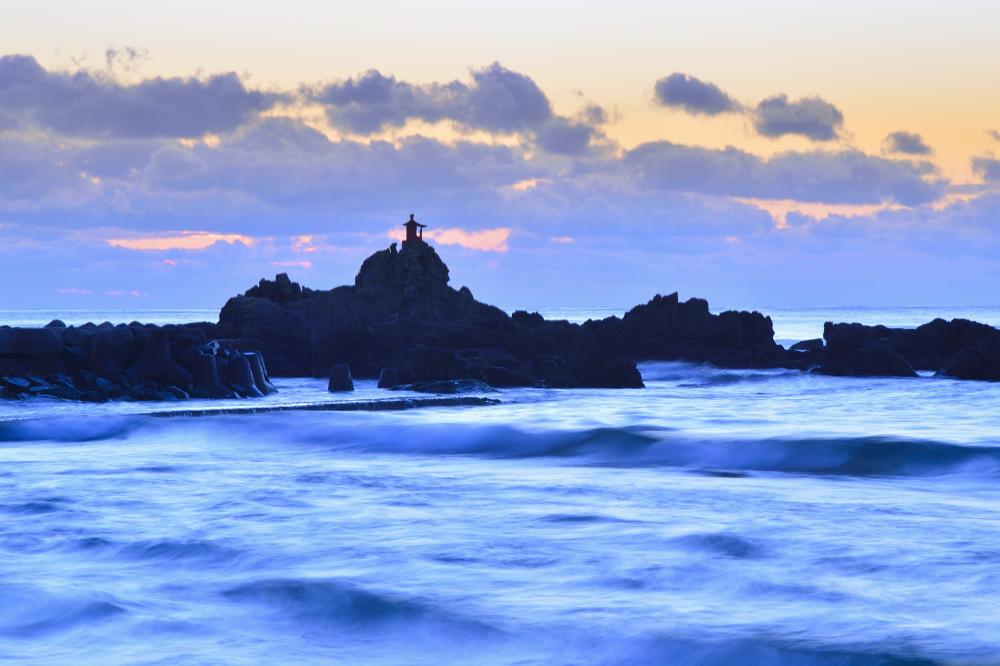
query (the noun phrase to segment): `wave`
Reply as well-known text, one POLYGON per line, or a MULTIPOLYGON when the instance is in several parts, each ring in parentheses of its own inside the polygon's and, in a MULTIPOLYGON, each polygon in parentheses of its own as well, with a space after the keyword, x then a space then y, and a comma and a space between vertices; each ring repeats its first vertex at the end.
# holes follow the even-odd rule
POLYGON ((37 441, 73 442, 91 442, 112 439, 123 439, 129 436, 137 426, 148 421, 139 417, 119 416, 81 417, 73 417, 41 418, 29 418, 21 420, 0 420, 0 443, 19 443, 37 441))
MULTIPOLYGON (((89 419, 55 419, 0 423, 0 441, 100 441, 152 435, 204 441, 211 445, 314 446, 359 453, 418 455, 461 455, 508 459, 543 457, 568 459, 578 463, 628 467, 653 466, 681 467, 700 474, 736 478, 752 472, 777 472, 813 475, 872 476, 928 476, 959 473, 990 476, 1000 476, 1000 446, 962 445, 939 441, 885 437, 733 438, 692 436, 666 428, 650 426, 532 430, 505 425, 457 423, 433 423, 359 415, 332 415, 321 413, 280 413, 267 415, 219 416, 165 421, 145 416, 109 417, 89 419)), ((16 512, 42 512, 63 508, 50 502, 5 508, 16 512)), ((143 470, 169 471, 169 467, 153 467, 143 470)))
POLYGON ((991 476, 1000 475, 1000 447, 963 445, 937 441, 883 437, 779 438, 749 439, 723 438, 693 438, 682 433, 639 427, 535 431, 522 430, 508 426, 427 425, 378 428, 355 426, 348 428, 315 423, 300 430, 282 430, 281 440, 371 452, 431 455, 473 455, 497 458, 522 458, 543 457, 566 458, 582 463, 628 467, 655 466, 679 467, 722 478, 743 476, 747 472, 777 472, 812 475, 853 476, 929 476, 958 473, 991 476))
POLYGON ((227 562, 240 556, 241 551, 208 541, 190 540, 163 540, 161 541, 144 541, 131 544, 121 549, 120 554, 127 559, 172 561, 179 560, 198 560, 202 562, 227 562))
POLYGON ((48 636, 110 619, 126 613, 125 608, 109 599, 93 598, 86 599, 54 597, 34 588, 11 585, 0 585, 0 596, 4 601, 0 614, 0 636, 21 639, 27 639, 48 636))
POLYGON ((610 663, 637 666, 660 664, 697 664, 701 666, 727 666, 731 664, 753 664, 759 666, 785 666, 790 664, 798 666, 932 666, 938 662, 913 653, 912 648, 887 649, 883 646, 871 646, 870 651, 859 645, 849 649, 811 644, 805 641, 797 642, 750 638, 711 642, 669 637, 653 637, 623 647, 610 663))
POLYGON ((346 629, 355 630, 385 630, 395 628, 410 630, 416 625, 422 625, 429 630, 442 629, 481 634, 497 634, 498 630, 479 621, 467 619, 422 600, 401 598, 364 589, 346 581, 306 579, 280 578, 251 581, 226 590, 223 595, 231 600, 264 605, 283 617, 288 617, 312 630, 342 631, 346 629))

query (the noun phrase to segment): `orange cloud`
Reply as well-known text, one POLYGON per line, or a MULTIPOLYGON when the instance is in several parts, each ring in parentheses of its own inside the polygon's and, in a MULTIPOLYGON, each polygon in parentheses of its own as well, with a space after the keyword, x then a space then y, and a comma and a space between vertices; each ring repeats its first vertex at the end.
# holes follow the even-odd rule
POLYGON ((445 228, 447 229, 432 230, 425 233, 428 238, 444 245, 455 245, 469 249, 481 251, 506 253, 509 249, 507 242, 511 232, 511 228, 498 228, 469 232, 459 228, 445 228))
POLYGON ((318 247, 314 243, 315 238, 311 234, 292 237, 292 251, 299 253, 310 253, 318 251, 318 247))
MULTIPOLYGON (((816 220, 822 220, 831 216, 844 217, 858 217, 869 216, 879 212, 905 210, 906 206, 894 203, 866 204, 838 204, 807 202, 792 200, 779 200, 744 198, 735 198, 741 203, 753 206, 768 213, 774 221, 779 229, 788 227, 787 217, 789 213, 796 213, 810 217, 816 220)), ((984 192, 959 192, 948 194, 933 202, 925 205, 935 211, 941 211, 957 203, 967 202, 982 196, 984 192)))
POLYGON ((179 235, 154 237, 110 239, 106 242, 113 247, 144 251, 189 250, 203 250, 218 242, 234 243, 238 242, 251 247, 256 241, 251 237, 239 234, 222 234, 200 231, 180 231, 179 235))

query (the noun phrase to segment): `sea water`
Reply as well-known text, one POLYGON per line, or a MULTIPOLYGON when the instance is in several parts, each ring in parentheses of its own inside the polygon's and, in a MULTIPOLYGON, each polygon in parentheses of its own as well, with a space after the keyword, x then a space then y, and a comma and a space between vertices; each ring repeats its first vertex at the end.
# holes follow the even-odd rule
MULTIPOLYGON (((386 413, 308 412, 157 418, 143 412, 218 407, 220 402, 85 405, 51 400, 0 401, 0 660, 10 663, 69 664, 987 664, 1000 662, 1000 385, 938 378, 874 379, 825 377, 784 370, 724 370, 683 363, 641 364, 646 390, 501 390, 499 405, 386 413)), ((996 324, 998 311, 922 311, 908 319, 897 311, 797 311, 773 313, 779 337, 817 337, 824 318, 914 325, 936 316, 969 316, 996 324)), ((279 395, 231 405, 286 404, 347 398, 328 394, 321 379, 278 379, 279 395)), ((369 381, 360 381, 354 398, 385 396, 369 381)))

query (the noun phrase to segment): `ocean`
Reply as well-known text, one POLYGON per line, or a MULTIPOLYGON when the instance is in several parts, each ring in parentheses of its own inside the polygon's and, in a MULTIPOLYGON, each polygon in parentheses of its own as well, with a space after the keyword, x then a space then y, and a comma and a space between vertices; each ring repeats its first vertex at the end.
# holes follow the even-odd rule
MULTIPOLYGON (((645 390, 500 390, 499 405, 386 412, 301 412, 156 418, 145 412, 219 407, 220 401, 87 405, 50 400, 0 401, 0 662, 23 664, 914 664, 999 664, 1000 653, 1000 455, 1000 385, 935 378, 835 378, 782 370, 726 370, 684 363, 642 363, 645 390)), ((940 315, 1000 324, 1000 308, 770 309, 779 342, 820 336, 824 320, 915 326, 940 315)), ((163 323, 216 318, 214 310, 163 313, 0 311, 0 324, 43 324, 58 316, 68 323, 141 320, 163 323)), ((322 379, 277 379, 280 393, 235 407, 385 397, 372 381, 360 380, 352 397, 327 394, 322 379)), ((618 311, 529 308, 573 322, 618 311)))

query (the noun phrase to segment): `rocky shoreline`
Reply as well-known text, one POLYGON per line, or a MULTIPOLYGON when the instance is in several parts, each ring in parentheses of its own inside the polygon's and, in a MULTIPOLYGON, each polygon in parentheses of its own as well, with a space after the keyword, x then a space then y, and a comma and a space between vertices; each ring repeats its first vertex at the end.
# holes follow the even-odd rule
POLYGON ((57 320, 42 328, 0 328, 0 397, 16 399, 37 396, 84 401, 259 397, 275 391, 270 375, 331 377, 330 390, 351 390, 353 377, 379 378, 379 388, 416 387, 429 393, 476 392, 488 387, 602 388, 642 388, 637 361, 680 360, 733 368, 788 368, 839 376, 916 376, 918 370, 961 379, 1000 381, 1000 330, 963 319, 937 319, 913 330, 851 323, 826 323, 823 338, 800 342, 786 349, 774 342, 772 319, 756 311, 710 312, 707 301, 696 298, 680 301, 677 294, 659 295, 622 315, 578 324, 543 319, 539 314, 520 311, 510 314, 476 300, 468 288, 451 288, 448 268, 429 244, 415 240, 374 253, 362 264, 354 284, 326 290, 304 288, 280 274, 227 301, 217 322, 161 326, 137 323, 66 326, 57 320))

